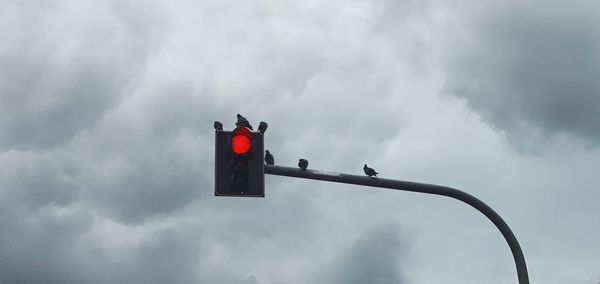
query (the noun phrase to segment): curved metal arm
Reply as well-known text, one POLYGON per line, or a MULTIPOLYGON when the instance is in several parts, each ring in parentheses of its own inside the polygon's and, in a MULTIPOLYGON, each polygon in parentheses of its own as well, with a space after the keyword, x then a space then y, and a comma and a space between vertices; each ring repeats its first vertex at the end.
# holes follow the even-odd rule
POLYGON ((520 284, 529 284, 528 274, 524 256, 520 246, 515 236, 509 227, 497 213, 482 201, 471 195, 462 191, 452 188, 443 186, 396 180, 370 177, 313 170, 307 170, 303 171, 297 168, 269 165, 265 165, 264 168, 266 174, 294 177, 327 181, 391 189, 440 195, 450 197, 465 202, 485 215, 499 230, 508 244, 513 256, 516 266, 518 279, 520 284))

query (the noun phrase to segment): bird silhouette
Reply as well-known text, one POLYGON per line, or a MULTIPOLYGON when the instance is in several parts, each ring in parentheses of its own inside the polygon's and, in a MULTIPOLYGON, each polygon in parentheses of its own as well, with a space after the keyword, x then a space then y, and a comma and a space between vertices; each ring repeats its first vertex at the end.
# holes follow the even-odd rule
POLYGON ((259 132, 264 135, 265 131, 266 132, 268 125, 266 122, 261 121, 258 128, 258 132, 259 132))
POLYGON ((237 119, 236 126, 241 127, 246 127, 250 129, 251 130, 253 130, 253 128, 250 124, 248 120, 246 118, 239 114, 237 114, 237 119))
POLYGON ((269 165, 274 165, 274 158, 272 154, 271 154, 269 150, 266 150, 265 153, 265 163, 269 165))
POLYGON ((217 121, 215 121, 214 124, 214 129, 218 131, 222 131, 223 130, 223 126, 221 122, 217 121))
POLYGON ((363 168, 364 171, 366 175, 368 175, 370 177, 376 176, 378 174, 374 169, 367 166, 367 164, 365 164, 363 168))
POLYGON ((298 166, 299 166, 301 170, 305 171, 306 170, 309 163, 308 162, 306 159, 299 159, 298 166))

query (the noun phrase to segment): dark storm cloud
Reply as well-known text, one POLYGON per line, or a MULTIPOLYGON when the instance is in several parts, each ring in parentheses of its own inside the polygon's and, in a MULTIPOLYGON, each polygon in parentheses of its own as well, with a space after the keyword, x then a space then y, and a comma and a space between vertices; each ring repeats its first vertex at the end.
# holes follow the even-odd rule
MULTIPOLYGON (((162 33, 161 13, 148 4, 129 6, 130 2, 89 8, 73 3, 41 8, 14 5, 4 19, 17 27, 25 21, 17 16, 34 11, 39 15, 24 34, 32 45, 20 39, 3 46, 2 69, 2 113, 0 147, 0 225, 6 233, 0 235, 0 283, 24 282, 67 283, 123 282, 130 283, 204 283, 259 283, 254 275, 227 271, 231 265, 242 265, 236 257, 230 264, 217 265, 226 269, 220 274, 199 265, 206 256, 201 250, 204 238, 219 240, 213 245, 235 247, 239 242, 272 235, 275 227, 286 235, 306 227, 308 214, 273 214, 269 209, 307 211, 306 202, 285 200, 258 208, 242 201, 233 206, 226 200, 214 201, 212 206, 205 201, 212 197, 212 120, 219 118, 230 127, 238 109, 225 111, 216 100, 221 91, 210 84, 210 77, 185 74, 173 81, 156 79, 154 71, 163 79, 164 66, 148 67, 149 61, 161 58, 152 53, 160 50, 162 33), (205 222, 179 227, 172 216, 180 214, 193 202, 193 217, 205 222), (212 231, 205 233, 194 228, 212 226, 212 231), (261 219, 260 225, 251 225, 261 219)), ((210 58, 197 66, 218 67, 220 61, 210 58)), ((283 82, 295 88, 293 74, 283 82)), ((239 62, 233 62, 232 68, 237 70, 239 62)), ((267 70, 265 77, 278 70, 267 70)))
POLYGON ((447 91, 458 97, 466 98, 469 105, 487 120, 507 133, 509 138, 519 148, 525 149, 533 147, 546 138, 562 134, 577 136, 596 144, 600 143, 600 79, 600 21, 597 15, 600 5, 594 1, 563 1, 546 5, 510 1, 480 9, 467 10, 479 16, 472 17, 465 12, 459 13, 457 18, 466 17, 456 21, 465 23, 464 32, 454 38, 453 44, 447 47, 448 63, 446 70, 447 91))
POLYGON ((161 283, 165 282, 186 283, 199 283, 196 278, 193 265, 201 253, 202 244, 199 240, 199 231, 183 228, 166 228, 155 231, 144 237, 143 241, 136 245, 124 247, 115 251, 104 246, 102 239, 89 239, 85 236, 92 228, 93 218, 86 207, 72 210, 50 206, 28 212, 28 217, 19 223, 12 222, 17 218, 16 213, 1 209, 7 207, 0 207, 0 224, 5 232, 11 232, 0 236, 0 283, 112 283, 117 282, 140 283, 161 283))
POLYGON ((328 275, 323 283, 379 283, 383 284, 400 283, 406 283, 406 277, 405 273, 406 265, 409 261, 409 251, 408 242, 402 238, 398 230, 393 229, 393 225, 377 228, 369 232, 369 234, 359 240, 335 259, 333 265, 326 268, 328 275))
POLYGON ((78 189, 72 175, 73 171, 69 166, 57 160, 51 155, 36 155, 30 152, 21 153, 16 151, 4 154, 0 159, 0 197, 8 204, 13 203, 20 204, 32 209, 45 206, 49 204, 61 205, 65 205, 77 199, 78 189))
POLYGON ((142 14, 138 15, 124 4, 106 3, 90 14, 90 6, 61 2, 38 7, 24 3, 8 3, 0 14, 4 28, 0 31, 5 35, 0 50, 0 114, 0 149, 43 149, 52 148, 69 140, 82 129, 91 127, 125 94, 132 80, 140 76, 149 52, 156 48, 155 39, 162 33, 156 21, 142 14), (77 17, 87 17, 83 21, 77 17))
MULTIPOLYGON (((193 131, 180 124, 170 124, 176 121, 203 127, 197 120, 189 121, 190 107, 183 104, 158 105, 162 101, 146 103, 138 113, 135 107, 119 112, 114 109, 132 95, 136 82, 143 78, 150 54, 160 48, 159 40, 164 34, 161 13, 149 2, 134 9, 129 2, 108 2, 95 6, 68 1, 39 6, 28 3, 7 1, 0 12, 0 32, 4 39, 0 45, 0 228, 0 283, 82 283, 113 282, 144 283, 161 282, 198 283, 195 267, 201 245, 198 231, 167 228, 153 230, 138 243, 115 250, 104 244, 106 239, 94 239, 101 222, 112 222, 107 231, 122 227, 121 223, 141 222, 151 216, 171 211, 187 203, 199 183, 206 183, 196 164, 191 165, 178 158, 191 140, 196 139, 193 131), (153 126, 145 128, 130 122, 131 117, 143 119, 153 126), (105 120, 106 113, 116 112, 119 119, 105 120)), ((174 93, 182 89, 169 89, 174 93)), ((203 121, 207 117, 195 116, 203 121)))
MULTIPOLYGON (((469 192, 486 194, 509 218, 527 251, 544 252, 530 255, 542 283, 552 283, 556 275, 544 263, 547 256, 558 265, 581 247, 560 244, 560 237, 570 235, 579 246, 583 239, 550 223, 542 223, 544 237, 530 233, 530 201, 526 189, 540 179, 555 187, 560 183, 545 176, 562 177, 564 187, 571 187, 573 175, 560 166, 549 172, 544 161, 525 163, 507 153, 497 135, 459 105, 437 98, 440 70, 428 70, 436 59, 434 25, 433 1, 301 1, 297 2, 177 1, 157 7, 153 1, 112 1, 92 4, 68 0, 52 2, 10 1, 0 12, 1 44, 0 171, 0 283, 293 283, 464 283, 465 275, 474 276, 474 283, 508 282, 514 274, 504 243, 492 248, 480 240, 482 225, 448 209, 456 206, 422 206, 423 198, 321 182, 266 176, 266 199, 220 198, 213 197, 214 119, 223 122, 225 129, 232 129, 236 112, 245 115, 255 127, 262 120, 269 123, 266 143, 280 165, 295 166, 300 156, 310 160, 311 168, 361 174, 365 161, 387 176, 465 185, 469 192), (414 245, 405 231, 389 229, 398 226, 420 232, 418 245, 414 245), (551 247, 565 247, 562 255, 543 245, 548 235, 557 236, 551 247), (455 245, 457 241, 480 244, 475 252, 455 245), (535 168, 538 175, 523 175, 524 169, 535 168), (452 224, 458 216, 465 231, 452 224), (479 268, 467 272, 459 266, 479 268), (504 252, 507 260, 493 256, 504 252)), ((591 237, 585 238, 587 263, 563 275, 596 273, 597 246, 591 237)), ((534 193, 545 197, 537 208, 539 216, 559 215, 551 201, 568 199, 567 194, 555 198, 546 187, 534 193)), ((593 230, 579 230, 581 235, 594 236, 593 230)), ((576 214, 563 214, 569 224, 576 214)), ((577 199, 569 204, 581 211, 577 199)), ((586 220, 599 219, 590 213, 586 220)))
POLYGON ((212 160, 204 153, 208 150, 202 146, 208 143, 211 127, 210 122, 212 110, 199 111, 211 99, 204 97, 194 97, 193 90, 180 86, 169 86, 150 92, 155 95, 141 103, 135 99, 131 102, 123 102, 123 109, 115 109, 111 114, 112 118, 102 122, 95 130, 81 135, 74 142, 71 148, 80 152, 79 156, 73 158, 79 163, 88 165, 80 171, 77 179, 85 189, 84 197, 100 209, 103 213, 128 223, 138 223, 157 214, 169 212, 203 196, 196 196, 211 180, 209 174, 201 170, 207 168, 212 160), (142 124, 127 122, 127 118, 132 118, 142 124))
MULTIPOLYGON (((14 35, 10 29, 2 30, 12 40, 10 45, 0 45, 0 89, 2 118, 0 122, 0 148, 8 151, 2 158, 5 177, 2 181, 7 198, 36 208, 50 204, 65 205, 79 198, 89 199, 100 205, 98 209, 130 222, 180 206, 188 200, 200 174, 181 169, 192 169, 171 156, 179 154, 168 150, 169 141, 180 139, 184 143, 189 136, 181 123, 189 123, 184 116, 190 114, 189 101, 179 99, 183 104, 145 105, 120 112, 113 109, 132 95, 137 83, 144 78, 150 55, 160 49, 166 28, 160 12, 150 3, 144 6, 132 7, 132 3, 114 1, 93 7, 83 4, 62 2, 40 7, 19 3, 8 5, 3 18, 11 27, 19 27, 20 32, 14 35), (137 116, 152 127, 139 129, 140 124, 132 124, 127 120, 137 116), (102 120, 112 110, 125 120, 102 120), (47 152, 28 152, 42 150, 47 152)), ((166 93, 189 93, 184 86, 157 90, 166 93)))

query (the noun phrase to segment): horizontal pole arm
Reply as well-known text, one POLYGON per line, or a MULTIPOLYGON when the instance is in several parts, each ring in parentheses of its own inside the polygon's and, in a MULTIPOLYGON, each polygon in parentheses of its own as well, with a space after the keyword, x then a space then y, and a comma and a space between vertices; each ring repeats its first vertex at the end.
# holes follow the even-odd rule
POLYGON ((313 170, 302 170, 298 168, 287 167, 271 165, 264 165, 265 174, 318 180, 383 188, 405 191, 425 193, 450 197, 465 202, 485 215, 499 230, 508 244, 514 259, 517 271, 518 280, 520 284, 529 284, 528 275, 524 256, 520 246, 515 236, 509 227, 499 215, 485 203, 473 196, 462 191, 453 188, 437 185, 396 180, 372 177, 313 170))

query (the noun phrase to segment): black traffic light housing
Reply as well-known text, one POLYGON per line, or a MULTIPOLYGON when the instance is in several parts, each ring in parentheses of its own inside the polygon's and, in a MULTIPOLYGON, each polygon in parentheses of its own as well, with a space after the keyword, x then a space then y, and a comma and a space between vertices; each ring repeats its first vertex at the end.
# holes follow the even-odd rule
POLYGON ((264 197, 264 164, 263 160, 264 146, 264 142, 263 135, 258 132, 252 132, 244 127, 239 127, 232 131, 215 131, 215 196, 254 197, 264 197), (242 136, 235 139, 238 141, 233 141, 235 136, 242 136), (249 150, 246 146, 249 141, 249 150))

